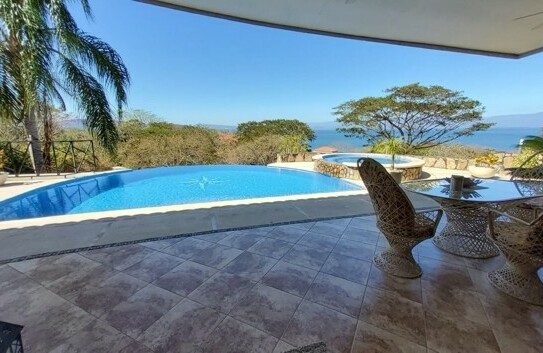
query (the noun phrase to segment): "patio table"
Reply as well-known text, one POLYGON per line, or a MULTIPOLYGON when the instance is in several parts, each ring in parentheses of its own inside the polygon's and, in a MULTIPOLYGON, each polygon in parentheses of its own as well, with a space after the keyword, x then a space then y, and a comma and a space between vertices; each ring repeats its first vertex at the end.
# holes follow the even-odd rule
POLYGON ((434 244, 441 249, 456 255, 472 258, 487 258, 499 255, 499 250, 490 239, 486 237, 486 230, 488 223, 488 212, 492 209, 497 209, 506 204, 543 196, 543 182, 512 181, 489 179, 480 179, 478 184, 470 188, 464 188, 461 192, 451 193, 449 185, 445 179, 435 179, 410 182, 402 184, 405 190, 429 197, 440 204, 447 218, 447 224, 443 230, 433 238, 434 244))

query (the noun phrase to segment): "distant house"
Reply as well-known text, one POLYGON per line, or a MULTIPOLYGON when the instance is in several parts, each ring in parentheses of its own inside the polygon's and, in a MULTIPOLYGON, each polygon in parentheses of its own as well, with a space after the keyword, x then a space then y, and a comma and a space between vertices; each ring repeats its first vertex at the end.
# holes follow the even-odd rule
POLYGON ((312 152, 324 154, 325 153, 335 153, 339 151, 334 147, 328 146, 321 146, 312 150, 314 151, 312 152))

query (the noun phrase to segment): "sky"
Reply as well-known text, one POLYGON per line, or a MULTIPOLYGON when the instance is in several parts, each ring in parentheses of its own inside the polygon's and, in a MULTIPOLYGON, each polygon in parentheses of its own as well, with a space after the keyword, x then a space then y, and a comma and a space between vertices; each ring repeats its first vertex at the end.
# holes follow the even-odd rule
POLYGON ((129 93, 128 108, 147 110, 168 121, 181 124, 213 124, 234 125, 242 121, 281 118, 297 119, 307 122, 325 122, 334 120, 333 108, 349 100, 382 95, 387 88, 418 82, 424 85, 441 85, 447 88, 461 91, 468 97, 479 100, 486 108, 485 116, 543 112, 543 53, 517 60, 456 53, 330 37, 263 27, 198 15, 129 0, 91 0, 95 19, 88 21, 78 6, 72 6, 72 13, 82 29, 104 40, 120 53, 131 74, 132 82, 129 93))

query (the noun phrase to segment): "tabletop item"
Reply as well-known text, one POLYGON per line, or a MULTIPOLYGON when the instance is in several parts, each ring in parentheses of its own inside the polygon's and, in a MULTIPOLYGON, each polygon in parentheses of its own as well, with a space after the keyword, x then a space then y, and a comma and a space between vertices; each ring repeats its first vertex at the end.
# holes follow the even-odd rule
POLYGON ((470 188, 463 188, 461 192, 451 194, 450 184, 444 179, 409 182, 401 185, 407 190, 418 193, 429 197, 440 204, 447 218, 447 224, 443 230, 433 238, 434 244, 442 250, 461 256, 473 258, 487 258, 499 255, 499 251, 492 241, 486 237, 486 230, 488 223, 488 212, 492 209, 497 209, 508 203, 520 200, 527 200, 543 195, 543 188, 535 187, 527 188, 524 182, 485 179, 478 182, 470 188))
POLYGON ((452 175, 450 179, 450 192, 461 192, 464 187, 464 177, 461 175, 452 175))

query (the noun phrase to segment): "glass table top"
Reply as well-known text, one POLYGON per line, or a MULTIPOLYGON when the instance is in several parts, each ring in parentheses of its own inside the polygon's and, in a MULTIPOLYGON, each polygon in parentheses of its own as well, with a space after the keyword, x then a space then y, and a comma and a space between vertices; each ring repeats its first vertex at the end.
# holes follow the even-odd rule
POLYGON ((537 181, 512 181, 488 179, 473 179, 477 184, 471 187, 465 187, 461 193, 451 193, 449 182, 445 179, 436 179, 432 180, 425 180, 401 183, 403 189, 435 198, 452 198, 460 200, 467 200, 477 202, 495 202, 513 200, 543 196, 543 182, 537 181))

